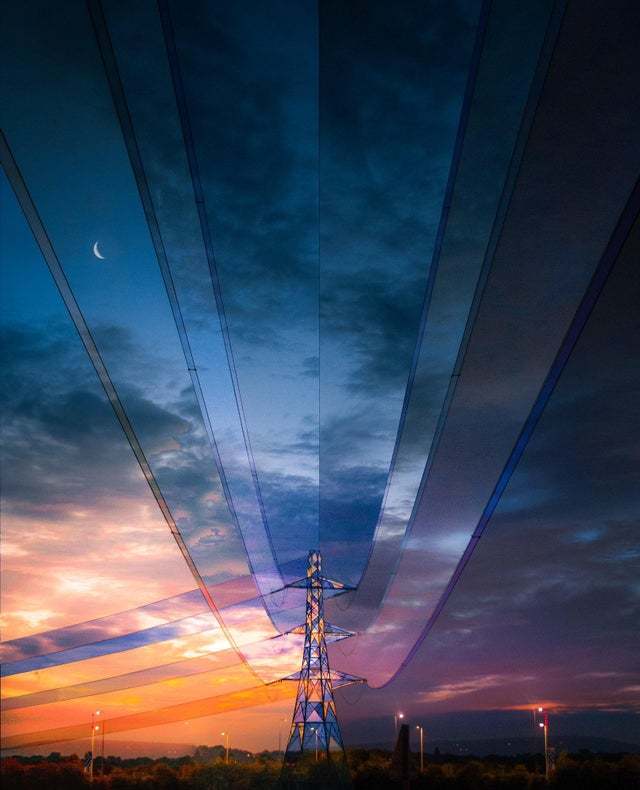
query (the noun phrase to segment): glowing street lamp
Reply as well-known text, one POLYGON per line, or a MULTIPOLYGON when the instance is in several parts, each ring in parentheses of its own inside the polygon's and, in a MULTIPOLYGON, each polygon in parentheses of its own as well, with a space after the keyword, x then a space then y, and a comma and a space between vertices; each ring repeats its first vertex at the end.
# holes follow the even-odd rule
POLYGON ((225 737, 225 748, 226 752, 225 757, 225 763, 228 764, 229 762, 229 733, 225 731, 222 731, 224 732, 220 732, 221 736, 225 737))
POLYGON ((89 781, 93 783, 94 770, 94 759, 95 737, 96 732, 100 732, 100 725, 95 723, 95 718, 101 715, 101 710, 97 710, 91 713, 91 745, 89 775, 89 781))
POLYGON ((545 768, 545 777, 548 782, 550 775, 550 767, 548 741, 549 721, 548 713, 541 707, 538 707, 538 713, 543 714, 543 721, 539 722, 538 726, 543 729, 544 737, 544 746, 545 768))
POLYGON ((102 724, 101 737, 101 759, 100 774, 104 776, 105 760, 105 738, 106 722, 103 718, 102 724))
POLYGON ((404 718, 404 714, 402 712, 398 712, 394 714, 394 716, 395 734, 397 738, 398 732, 398 722, 402 720, 404 718))
POLYGON ((424 770, 424 733, 422 725, 417 725, 416 728, 420 734, 420 771, 423 772, 424 770))

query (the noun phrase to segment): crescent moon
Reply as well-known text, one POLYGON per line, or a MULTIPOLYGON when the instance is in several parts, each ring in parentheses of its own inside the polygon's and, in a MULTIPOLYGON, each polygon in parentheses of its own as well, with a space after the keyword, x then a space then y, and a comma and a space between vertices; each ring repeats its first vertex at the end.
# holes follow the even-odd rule
POLYGON ((96 241, 93 246, 93 253, 95 257, 101 260, 105 260, 105 257, 100 253, 98 240, 96 241))

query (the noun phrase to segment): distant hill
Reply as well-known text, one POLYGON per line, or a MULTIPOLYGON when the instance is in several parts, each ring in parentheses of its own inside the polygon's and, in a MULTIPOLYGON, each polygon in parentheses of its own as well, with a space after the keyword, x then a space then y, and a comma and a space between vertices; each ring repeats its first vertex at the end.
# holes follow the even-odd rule
MULTIPOLYGON (((124 758, 147 757, 156 759, 163 756, 172 757, 180 757, 186 755, 193 755, 196 750, 196 745, 190 744, 154 742, 122 741, 113 740, 105 744, 106 756, 113 755, 124 758)), ((39 747, 29 747, 19 750, 3 751, 2 756, 10 754, 16 754, 27 756, 39 754, 45 756, 53 752, 59 752, 65 755, 76 754, 80 756, 84 755, 88 748, 88 743, 86 739, 77 741, 71 741, 58 744, 49 744, 39 747)), ((97 747, 96 754, 100 753, 97 747)))
MULTIPOLYGON (((489 755, 506 756, 542 753, 542 738, 494 738, 488 739, 428 740, 425 744, 425 754, 433 754, 436 747, 442 755, 485 757, 489 755)), ((204 761, 224 756, 224 747, 218 745, 211 747, 198 747, 193 744, 129 741, 121 740, 106 745, 107 756, 114 755, 126 758, 148 757, 155 759, 162 757, 175 758, 188 755, 204 761)), ((584 736, 558 736, 551 739, 551 745, 559 752, 564 751, 575 753, 585 750, 595 753, 627 753, 640 754, 640 745, 608 738, 584 736)), ((1 756, 16 754, 27 756, 38 754, 46 756, 53 752, 60 752, 65 755, 73 754, 84 755, 87 749, 87 741, 83 740, 20 750, 4 751, 1 756)), ((353 748, 377 748, 388 752, 393 744, 387 742, 348 744, 353 748)), ((231 748, 231 755, 234 760, 244 762, 252 759, 253 754, 245 750, 231 748)), ((415 741, 412 745, 412 752, 417 753, 415 741)))
MULTIPOLYGON (((433 754, 436 748, 443 754, 484 757, 490 755, 514 756, 520 754, 531 754, 542 753, 542 738, 494 738, 488 739, 432 740, 425 744, 425 752, 433 754)), ((550 745, 558 752, 565 751, 575 753, 586 750, 596 753, 640 753, 640 745, 601 737, 559 735, 551 739, 550 745)), ((359 744, 365 748, 377 748, 389 750, 391 744, 387 742, 372 744, 359 744)), ((412 751, 417 752, 416 745, 412 743, 412 751)))
MULTIPOLYGON (((207 746, 197 746, 193 744, 113 740, 105 745, 106 756, 116 756, 126 759, 131 759, 145 757, 155 759, 163 757, 177 758, 189 755, 197 760, 206 761, 223 758, 225 754, 225 749, 223 745, 207 746)), ((46 757, 55 752, 65 755, 75 754, 81 757, 85 754, 88 748, 87 740, 66 742, 59 744, 50 744, 40 747, 15 750, 6 750, 2 752, 2 756, 16 755, 25 756, 41 755, 46 757)), ((246 750, 231 747, 230 752, 230 757, 237 762, 246 762, 252 760, 254 755, 246 750)), ((100 749, 98 745, 95 756, 99 755, 100 749)))

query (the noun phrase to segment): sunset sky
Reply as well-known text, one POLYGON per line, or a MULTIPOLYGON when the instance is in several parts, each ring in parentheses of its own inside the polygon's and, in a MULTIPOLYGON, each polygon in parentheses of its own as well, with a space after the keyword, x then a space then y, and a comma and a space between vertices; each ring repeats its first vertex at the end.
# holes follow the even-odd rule
POLYGON ((1 28, 3 171, 0 175, 2 463, 2 738, 6 748, 64 748, 87 737, 91 712, 101 709, 112 754, 120 741, 214 745, 226 729, 237 747, 273 749, 288 732, 295 684, 264 685, 299 669, 301 639, 281 634, 304 619, 304 591, 280 589, 304 574, 308 549, 321 548, 326 574, 358 588, 325 604, 330 622, 358 633, 330 648, 332 666, 367 678, 369 685, 336 692, 347 743, 390 739, 395 711, 402 710, 438 738, 530 733, 530 707, 550 706, 563 732, 640 742, 640 557, 638 537, 640 445, 640 222, 639 15, 541 0, 537 2, 268 3, 138 2, 8 3, 1 28), (61 294, 53 277, 67 278, 61 294))

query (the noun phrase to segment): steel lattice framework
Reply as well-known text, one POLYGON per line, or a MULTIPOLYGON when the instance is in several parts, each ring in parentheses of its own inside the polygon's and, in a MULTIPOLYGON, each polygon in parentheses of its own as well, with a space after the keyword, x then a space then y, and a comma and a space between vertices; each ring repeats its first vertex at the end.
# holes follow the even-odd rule
POLYGON ((285 763, 294 763, 306 750, 329 758, 331 750, 338 750, 344 755, 344 747, 337 717, 333 692, 334 688, 355 683, 367 682, 362 678, 330 669, 327 648, 327 637, 334 642, 352 635, 349 631, 328 624, 324 618, 323 590, 327 589, 341 591, 352 589, 341 583, 322 576, 321 553, 317 549, 309 552, 307 573, 306 577, 287 586, 306 588, 306 622, 288 632, 294 634, 305 634, 301 670, 282 679, 284 681, 298 680, 298 688, 289 738, 285 754, 285 763))

